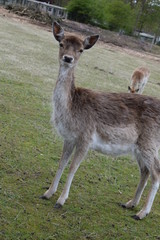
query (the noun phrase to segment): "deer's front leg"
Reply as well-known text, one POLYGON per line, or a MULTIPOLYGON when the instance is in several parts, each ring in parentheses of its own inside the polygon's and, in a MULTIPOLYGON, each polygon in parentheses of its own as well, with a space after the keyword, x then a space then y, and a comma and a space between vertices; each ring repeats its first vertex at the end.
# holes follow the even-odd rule
POLYGON ((58 200, 55 206, 55 208, 60 208, 65 202, 68 197, 71 184, 74 176, 80 165, 80 164, 84 158, 88 150, 88 148, 84 147, 80 146, 82 147, 79 146, 76 150, 70 167, 68 177, 64 188, 61 195, 58 200))
POLYGON ((42 197, 44 199, 49 199, 57 190, 58 185, 63 172, 68 163, 70 157, 73 151, 75 145, 74 144, 74 143, 66 141, 64 141, 63 151, 62 156, 59 163, 59 167, 57 171, 56 175, 51 185, 50 184, 50 188, 46 191, 42 197))

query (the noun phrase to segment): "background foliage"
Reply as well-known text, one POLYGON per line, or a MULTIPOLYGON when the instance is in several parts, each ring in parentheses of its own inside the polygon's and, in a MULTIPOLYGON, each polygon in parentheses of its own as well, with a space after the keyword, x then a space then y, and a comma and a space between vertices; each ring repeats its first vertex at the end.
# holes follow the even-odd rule
POLYGON ((111 0, 69 0, 67 6, 69 13, 69 18, 73 20, 78 21, 85 23, 89 23, 100 26, 107 29, 112 30, 119 30, 123 29, 128 33, 132 33, 135 29, 140 31, 145 30, 156 34, 160 34, 160 1, 158 0, 111 0))

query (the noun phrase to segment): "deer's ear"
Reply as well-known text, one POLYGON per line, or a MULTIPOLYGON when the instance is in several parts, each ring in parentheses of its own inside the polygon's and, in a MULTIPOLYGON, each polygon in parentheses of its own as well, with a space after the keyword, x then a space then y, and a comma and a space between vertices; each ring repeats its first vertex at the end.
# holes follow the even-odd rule
POLYGON ((53 34, 56 40, 60 42, 64 37, 64 32, 63 28, 59 25, 60 24, 55 21, 53 24, 53 34))
POLYGON ((94 35, 89 37, 88 37, 83 41, 84 49, 89 49, 90 48, 95 44, 99 37, 99 35, 94 35))

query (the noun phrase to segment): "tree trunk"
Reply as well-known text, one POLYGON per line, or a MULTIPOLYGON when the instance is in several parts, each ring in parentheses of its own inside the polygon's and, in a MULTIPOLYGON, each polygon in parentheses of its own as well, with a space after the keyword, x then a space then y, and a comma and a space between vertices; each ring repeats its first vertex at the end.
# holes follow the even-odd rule
MULTIPOLYGON (((145 9, 145 5, 147 1, 148 0, 140 0, 142 1, 137 1, 137 4, 140 3, 140 7, 138 13, 136 17, 136 20, 134 28, 134 33, 136 31, 141 17, 143 14, 145 9)), ((141 30, 140 28, 139 30, 141 30)))

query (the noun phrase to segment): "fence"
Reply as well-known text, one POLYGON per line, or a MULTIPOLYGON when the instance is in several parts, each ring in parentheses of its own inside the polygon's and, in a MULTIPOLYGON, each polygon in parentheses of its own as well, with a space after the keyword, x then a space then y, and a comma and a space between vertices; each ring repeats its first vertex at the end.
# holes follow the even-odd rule
POLYGON ((56 18, 60 18, 67 19, 67 12, 66 8, 61 7, 46 3, 47 2, 42 2, 34 0, 0 0, 0 5, 12 5, 12 4, 25 6, 37 8, 41 11, 44 12, 48 13, 49 15, 54 17, 56 18))

